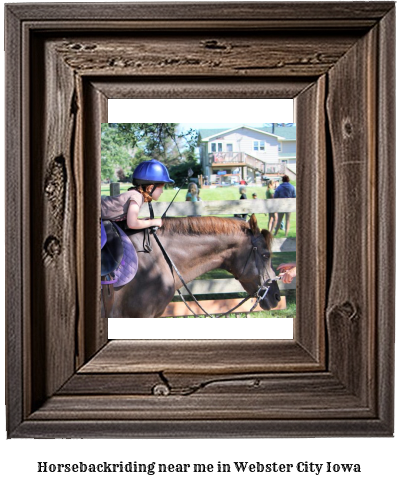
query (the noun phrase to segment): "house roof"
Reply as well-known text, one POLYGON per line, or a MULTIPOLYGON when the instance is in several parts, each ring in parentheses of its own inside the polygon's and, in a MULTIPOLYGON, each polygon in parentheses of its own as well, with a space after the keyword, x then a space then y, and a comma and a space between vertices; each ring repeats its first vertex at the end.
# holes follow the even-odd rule
POLYGON ((272 127, 264 127, 254 127, 242 125, 234 128, 207 129, 200 129, 199 131, 202 141, 209 141, 209 139, 218 135, 219 135, 237 130, 239 128, 245 128, 263 133, 280 138, 288 140, 296 140, 296 126, 286 126, 276 125, 274 128, 274 133, 272 133, 272 127))
POLYGON ((277 125, 275 128, 275 134, 287 140, 296 140, 296 125, 289 126, 285 125, 286 126, 277 125))
POLYGON ((278 158, 280 159, 289 158, 294 158, 296 157, 296 153, 288 153, 281 152, 278 154, 278 158))

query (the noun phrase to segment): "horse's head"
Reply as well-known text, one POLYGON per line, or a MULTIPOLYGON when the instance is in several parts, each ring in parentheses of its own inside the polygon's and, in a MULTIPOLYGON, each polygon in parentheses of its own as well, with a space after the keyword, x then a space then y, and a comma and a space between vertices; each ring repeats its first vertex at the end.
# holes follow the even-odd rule
POLYGON ((250 294, 255 294, 260 286, 269 286, 268 290, 264 297, 259 303, 262 309, 269 310, 276 307, 281 298, 279 289, 276 281, 270 281, 276 277, 271 264, 271 245, 272 237, 270 231, 259 229, 254 213, 249 220, 249 224, 251 232, 251 247, 241 254, 242 272, 238 279, 246 291, 250 294))

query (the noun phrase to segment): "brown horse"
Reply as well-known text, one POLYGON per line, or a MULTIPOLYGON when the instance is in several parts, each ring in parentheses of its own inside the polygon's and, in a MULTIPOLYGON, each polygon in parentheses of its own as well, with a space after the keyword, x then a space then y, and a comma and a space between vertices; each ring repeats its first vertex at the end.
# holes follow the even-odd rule
MULTIPOLYGON (((280 299, 279 289, 275 281, 267 281, 276 277, 271 266, 271 234, 266 230, 259 231, 255 215, 252 215, 249 222, 230 218, 206 217, 166 218, 157 233, 158 238, 176 266, 184 280, 188 282, 213 269, 221 268, 230 272, 241 284, 248 294, 254 295, 262 284, 269 282, 270 287, 266 295, 260 302, 262 309, 268 310, 275 307, 280 299)), ((139 261, 138 270, 134 279, 123 287, 116 289, 113 308, 110 317, 118 318, 149 317, 160 317, 182 284, 176 273, 172 272, 156 241, 151 235, 152 253, 143 252, 143 232, 131 231, 127 230, 127 234, 132 241, 138 253, 139 261)))

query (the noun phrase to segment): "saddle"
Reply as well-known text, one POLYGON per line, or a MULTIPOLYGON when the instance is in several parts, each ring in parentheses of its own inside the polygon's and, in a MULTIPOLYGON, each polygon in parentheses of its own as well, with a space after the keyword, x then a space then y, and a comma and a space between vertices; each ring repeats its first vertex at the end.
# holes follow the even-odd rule
MULTIPOLYGON (((106 239, 104 246, 102 242, 101 254, 101 276, 107 277, 113 273, 118 268, 122 261, 123 255, 123 248, 122 239, 114 223, 110 221, 102 221, 102 227, 105 231, 106 239)), ((102 240, 103 242, 103 232, 102 233, 102 240)))
POLYGON ((108 317, 112 309, 114 298, 114 288, 122 286, 131 281, 137 273, 138 265, 138 259, 137 254, 132 242, 121 228, 114 222, 106 220, 102 222, 101 235, 101 292, 105 318, 108 317))

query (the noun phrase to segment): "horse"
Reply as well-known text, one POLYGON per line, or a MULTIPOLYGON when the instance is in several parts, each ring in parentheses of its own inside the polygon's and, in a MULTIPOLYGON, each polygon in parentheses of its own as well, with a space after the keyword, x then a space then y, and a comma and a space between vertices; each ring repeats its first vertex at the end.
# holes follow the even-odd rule
MULTIPOLYGON (((269 283, 268 291, 259 302, 262 309, 268 310, 277 306, 280 295, 271 264, 271 232, 259 229, 255 215, 251 215, 249 222, 235 218, 204 217, 164 218, 162 227, 157 230, 157 237, 177 268, 184 281, 188 282, 209 271, 219 268, 225 269, 238 279, 245 291, 250 295, 255 295, 265 282, 269 283)), ((176 272, 172 270, 153 236, 150 236, 152 252, 145 252, 143 245, 143 231, 127 230, 126 233, 136 249, 138 256, 138 267, 136 277, 124 286, 115 289, 113 308, 109 317, 118 318, 143 318, 160 317, 182 283, 176 272)))

